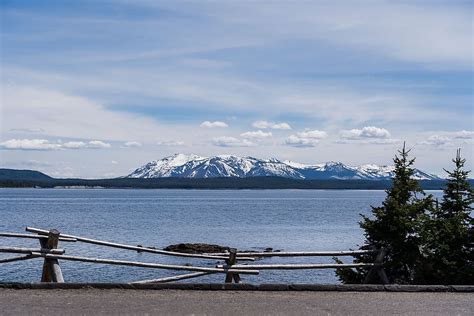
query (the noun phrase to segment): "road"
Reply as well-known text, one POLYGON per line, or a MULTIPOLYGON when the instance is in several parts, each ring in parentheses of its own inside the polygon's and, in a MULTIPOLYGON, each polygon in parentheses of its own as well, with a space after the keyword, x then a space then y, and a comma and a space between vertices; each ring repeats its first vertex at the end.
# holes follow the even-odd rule
POLYGON ((26 290, 0 289, 0 315, 93 315, 97 314, 108 315, 225 315, 416 315, 474 315, 474 295, 470 293, 443 293, 369 292, 328 292, 228 291, 194 291, 172 290, 111 290, 89 289, 67 290, 26 290))

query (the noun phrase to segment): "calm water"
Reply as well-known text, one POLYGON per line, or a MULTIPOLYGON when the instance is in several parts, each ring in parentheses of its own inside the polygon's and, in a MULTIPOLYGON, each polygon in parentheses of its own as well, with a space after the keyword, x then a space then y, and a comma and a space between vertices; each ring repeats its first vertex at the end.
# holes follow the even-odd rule
MULTIPOLYGON (((0 189, 0 232, 23 232, 26 225, 45 229, 56 228, 64 233, 137 245, 164 247, 170 244, 185 242, 200 242, 226 245, 243 250, 260 250, 268 247, 288 251, 319 250, 346 250, 357 247, 363 240, 362 231, 358 228, 359 214, 369 215, 370 205, 379 205, 386 195, 382 191, 300 190, 124 190, 0 189)), ((70 262, 60 262, 66 282, 118 282, 163 277, 184 272, 70 262)), ((188 259, 146 254, 79 243, 62 243, 60 247, 65 248, 68 255, 75 255, 165 263, 202 265, 213 266, 216 262, 210 260, 188 259)), ((243 276, 243 282, 266 283, 272 282, 327 283, 338 283, 333 270, 301 271, 262 271, 259 276, 243 276)), ((0 265, 0 281, 36 281, 40 278, 41 258, 20 262, 0 265)), ((270 258, 258 261, 262 263, 277 263, 330 262, 331 258, 270 258)), ((0 237, 0 245, 36 247, 39 243, 35 240, 24 240, 0 237)), ((205 278, 193 279, 205 282, 222 282, 224 277, 220 275, 212 275, 205 278)), ((439 197, 441 192, 429 192, 439 197)), ((11 256, 0 254, 0 258, 11 256)))

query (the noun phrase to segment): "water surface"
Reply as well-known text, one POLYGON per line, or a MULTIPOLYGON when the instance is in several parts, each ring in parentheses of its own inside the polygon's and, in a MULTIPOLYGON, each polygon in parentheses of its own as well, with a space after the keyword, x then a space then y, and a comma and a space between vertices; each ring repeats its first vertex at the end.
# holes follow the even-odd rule
MULTIPOLYGON (((26 225, 45 229, 56 228, 63 233, 136 245, 152 246, 161 248, 171 244, 186 242, 212 243, 234 247, 240 250, 261 250, 268 247, 286 251, 321 251, 354 249, 363 242, 363 234, 358 225, 360 214, 370 215, 370 205, 379 205, 386 195, 384 191, 339 190, 148 190, 66 189, 0 189, 0 232, 22 232, 26 225)), ((184 272, 70 262, 60 262, 66 282, 120 282, 163 277, 184 272)), ((212 260, 187 259, 156 255, 78 243, 60 243, 69 255, 75 255, 151 262, 213 266, 216 262, 212 260)), ((266 283, 274 282, 325 283, 338 283, 333 270, 300 271, 262 271, 259 276, 243 276, 243 282, 266 283)), ((0 281, 38 281, 41 274, 41 258, 20 262, 0 265, 0 281)), ((257 261, 261 263, 288 263, 331 262, 331 258, 270 258, 257 261)), ((0 246, 20 246, 37 247, 37 240, 23 240, 0 237, 0 246)), ((212 275, 205 278, 193 279, 205 282, 222 282, 224 275, 212 275)), ((432 191, 437 196, 441 196, 441 191, 432 191)), ((0 258, 11 256, 0 254, 0 258)))

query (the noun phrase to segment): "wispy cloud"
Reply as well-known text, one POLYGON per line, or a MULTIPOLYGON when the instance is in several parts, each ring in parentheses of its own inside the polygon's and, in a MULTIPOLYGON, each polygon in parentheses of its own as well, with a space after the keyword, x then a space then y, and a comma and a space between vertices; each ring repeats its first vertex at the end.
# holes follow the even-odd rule
POLYGON ((276 3, 270 7, 246 2, 233 3, 232 9, 226 4, 208 6, 213 17, 222 21, 231 21, 236 28, 241 28, 243 32, 252 30, 252 36, 273 41, 282 41, 286 39, 302 38, 314 41, 326 41, 335 45, 343 45, 348 48, 363 50, 367 53, 380 55, 397 60, 426 64, 440 63, 445 67, 457 67, 471 64, 470 55, 472 51, 469 43, 471 42, 469 5, 452 5, 448 3, 429 5, 425 2, 414 1, 409 3, 385 2, 387 1, 360 3, 334 2, 330 4, 316 1, 298 5, 282 2, 276 3), (426 39, 429 45, 419 41, 420 37, 426 39), (279 23, 269 23, 273 20, 279 23))
POLYGON ((164 141, 159 141, 158 140, 157 145, 162 146, 182 146, 186 144, 182 141, 170 140, 162 140, 164 141))
POLYGON ((96 140, 92 140, 94 141, 88 141, 90 142, 86 143, 85 148, 100 149, 111 148, 111 144, 102 141, 96 140))
POLYGON ((143 146, 141 145, 143 144, 137 141, 128 141, 123 144, 123 147, 128 148, 139 147, 143 146))
POLYGON ((44 129, 38 128, 13 128, 9 130, 12 132, 30 133, 43 133, 44 131, 44 129))
POLYGON ((22 125, 35 126, 47 124, 48 135, 60 138, 93 139, 97 137, 125 141, 136 139, 153 141, 157 134, 164 134, 167 130, 163 125, 149 118, 126 113, 110 111, 101 103, 89 98, 40 87, 17 85, 7 85, 2 88, 2 117, 6 117, 2 123, 2 129, 7 130, 14 129, 22 125))

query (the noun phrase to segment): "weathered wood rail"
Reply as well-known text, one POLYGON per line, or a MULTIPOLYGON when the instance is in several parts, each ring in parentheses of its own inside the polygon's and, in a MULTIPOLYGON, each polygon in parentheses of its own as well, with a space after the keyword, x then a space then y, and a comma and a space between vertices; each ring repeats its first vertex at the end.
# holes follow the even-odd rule
POLYGON ((0 237, 11 238, 38 239, 40 248, 0 247, 0 253, 24 254, 22 256, 0 259, 0 264, 39 258, 43 258, 43 266, 41 282, 51 282, 62 283, 64 280, 59 261, 72 261, 101 264, 116 265, 192 272, 190 273, 156 279, 142 280, 131 282, 131 284, 147 284, 172 282, 219 273, 225 274, 224 283, 241 283, 241 275, 258 275, 260 270, 299 270, 351 268, 370 267, 370 275, 377 273, 382 283, 387 285, 388 279, 383 269, 383 260, 385 253, 384 249, 374 250, 341 251, 319 252, 239 252, 235 249, 231 248, 229 252, 221 253, 198 254, 182 253, 100 240, 61 233, 55 229, 47 230, 30 227, 26 227, 26 231, 34 234, 0 233, 0 237), (217 264, 213 267, 194 266, 189 264, 183 265, 178 265, 98 258, 79 256, 65 255, 66 250, 58 248, 59 242, 81 242, 96 245, 168 256, 182 257, 192 259, 199 259, 223 261, 223 263, 217 264), (253 261, 257 258, 280 257, 304 257, 353 256, 372 253, 376 256, 375 261, 366 263, 331 263, 279 264, 243 264, 238 262, 253 261))

